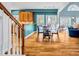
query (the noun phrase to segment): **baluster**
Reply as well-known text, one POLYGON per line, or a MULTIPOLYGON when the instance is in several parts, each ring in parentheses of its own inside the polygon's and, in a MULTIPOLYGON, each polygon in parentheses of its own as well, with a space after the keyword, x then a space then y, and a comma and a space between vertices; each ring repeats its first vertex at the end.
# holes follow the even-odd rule
POLYGON ((24 24, 22 24, 22 28, 23 30, 21 31, 22 35, 22 54, 24 54, 24 28, 24 24))
POLYGON ((15 51, 16 53, 15 48, 15 38, 16 40, 15 35, 15 23, 13 21, 12 26, 13 24, 12 28, 13 26, 12 31, 12 54, 15 55, 15 51))
POLYGON ((11 54, 13 54, 13 24, 11 20, 11 54))
POLYGON ((18 56, 19 54, 19 43, 18 32, 18 25, 16 25, 16 52, 18 56))
POLYGON ((21 27, 19 33, 20 31, 20 56, 22 53, 22 32, 21 27))
POLYGON ((9 22, 8 27, 9 25, 8 32, 8 55, 12 54, 11 53, 11 19, 9 17, 9 22))

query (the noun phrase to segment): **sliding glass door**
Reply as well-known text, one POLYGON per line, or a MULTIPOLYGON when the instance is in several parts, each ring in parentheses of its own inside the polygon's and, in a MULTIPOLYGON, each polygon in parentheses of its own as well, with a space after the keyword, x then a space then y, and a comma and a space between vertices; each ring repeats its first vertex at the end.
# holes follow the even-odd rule
POLYGON ((57 15, 46 15, 46 25, 52 26, 50 25, 54 26, 58 25, 58 22, 57 15))

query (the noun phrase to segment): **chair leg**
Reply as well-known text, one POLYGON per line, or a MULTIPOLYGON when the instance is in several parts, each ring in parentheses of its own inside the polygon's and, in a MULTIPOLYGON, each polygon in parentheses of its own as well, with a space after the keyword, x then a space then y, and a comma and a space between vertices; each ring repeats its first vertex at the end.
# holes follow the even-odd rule
POLYGON ((43 34, 43 42, 45 37, 43 34))
POLYGON ((53 33, 51 37, 51 43, 53 40, 53 33))
POLYGON ((36 40, 38 43, 39 37, 39 33, 37 33, 37 37, 36 40))
POLYGON ((50 40, 50 35, 49 38, 50 40))
POLYGON ((60 40, 59 35, 57 32, 58 40, 60 40))
POLYGON ((44 34, 43 36, 43 40, 45 38, 44 34))

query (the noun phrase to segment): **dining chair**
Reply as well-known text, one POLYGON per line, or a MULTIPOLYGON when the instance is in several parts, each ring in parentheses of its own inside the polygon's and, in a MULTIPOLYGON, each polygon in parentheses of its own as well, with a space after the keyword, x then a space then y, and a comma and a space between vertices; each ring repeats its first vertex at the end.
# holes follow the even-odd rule
POLYGON ((40 25, 38 26, 37 27, 37 42, 39 38, 39 34, 43 33, 43 27, 44 26, 40 25))
POLYGON ((47 26, 43 26, 43 42, 45 38, 48 37, 49 40, 50 38, 50 32, 47 26))
POLYGON ((53 38, 53 34, 56 34, 58 38, 59 39, 60 39, 59 36, 59 25, 55 25, 57 26, 51 26, 51 29, 50 30, 53 38))

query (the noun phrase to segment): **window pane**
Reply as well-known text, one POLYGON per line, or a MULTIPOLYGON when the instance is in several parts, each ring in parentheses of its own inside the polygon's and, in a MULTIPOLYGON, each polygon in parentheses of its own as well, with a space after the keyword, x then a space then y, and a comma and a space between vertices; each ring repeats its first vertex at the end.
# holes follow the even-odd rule
POLYGON ((55 15, 46 15, 46 25, 54 25, 54 26, 58 24, 57 16, 55 15))
POLYGON ((37 15, 37 25, 44 25, 44 15, 37 15))

